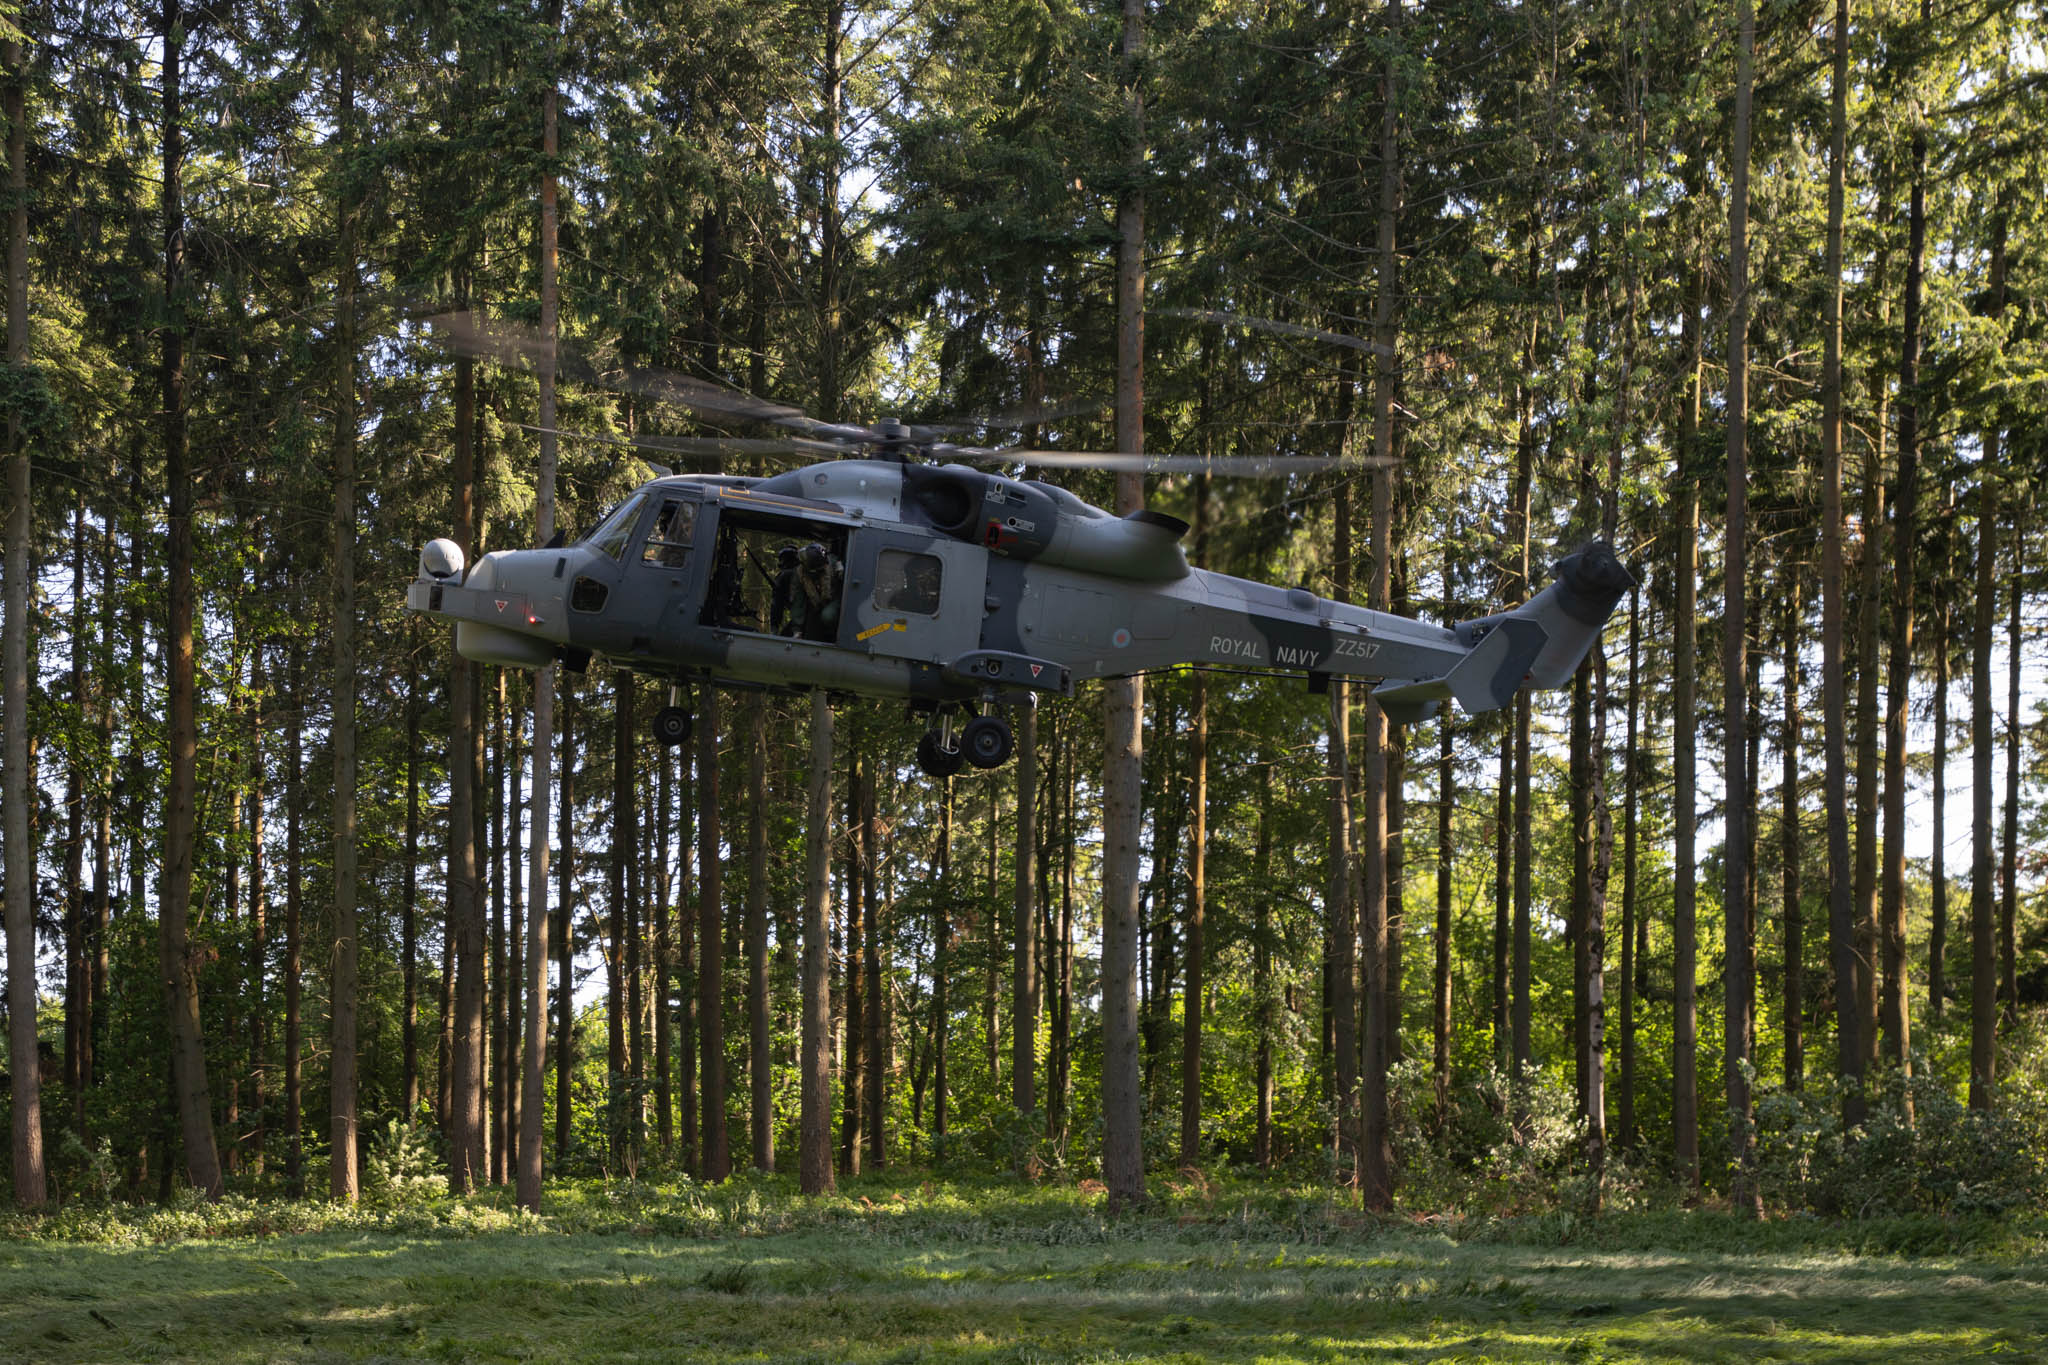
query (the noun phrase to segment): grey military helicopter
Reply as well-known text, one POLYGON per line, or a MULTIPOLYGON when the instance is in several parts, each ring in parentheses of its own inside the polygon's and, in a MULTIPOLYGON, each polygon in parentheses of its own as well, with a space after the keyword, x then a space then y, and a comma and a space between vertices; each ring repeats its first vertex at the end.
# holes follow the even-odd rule
MULTIPOLYGON (((1189 525, 1155 510, 1118 517, 1053 484, 970 468, 954 459, 1225 472, 1315 465, 1315 460, 1068 454, 952 445, 890 419, 871 427, 827 424, 711 386, 669 379, 667 396, 693 405, 800 427, 796 446, 837 456, 765 477, 670 473, 642 485, 577 542, 488 553, 470 566, 453 540, 425 545, 406 606, 455 623, 455 646, 467 659, 510 667, 583 669, 594 656, 669 683, 669 702, 653 719, 654 738, 668 746, 687 742, 694 722, 680 701, 685 684, 900 697, 932 720, 916 751, 921 769, 934 776, 1002 766, 1014 748, 1005 708, 1074 692, 1079 683, 1192 664, 1297 674, 1319 689, 1332 678, 1374 680, 1373 696, 1395 722, 1423 720, 1452 698, 1469 713, 1498 709, 1524 688, 1557 688, 1572 675, 1633 580, 1608 546, 1594 541, 1556 563, 1554 582, 1515 609, 1444 627, 1190 566, 1180 544, 1189 525)), ((674 440, 665 448, 722 452, 793 444, 674 440)))

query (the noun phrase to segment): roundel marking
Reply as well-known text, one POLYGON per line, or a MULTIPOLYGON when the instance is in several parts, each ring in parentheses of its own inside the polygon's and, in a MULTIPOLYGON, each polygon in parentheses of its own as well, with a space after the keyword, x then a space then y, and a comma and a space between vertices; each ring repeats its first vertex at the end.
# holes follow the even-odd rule
POLYGON ((1117 628, 1112 637, 1112 641, 1115 647, 1121 649, 1129 645, 1132 637, 1130 631, 1126 628, 1117 628))

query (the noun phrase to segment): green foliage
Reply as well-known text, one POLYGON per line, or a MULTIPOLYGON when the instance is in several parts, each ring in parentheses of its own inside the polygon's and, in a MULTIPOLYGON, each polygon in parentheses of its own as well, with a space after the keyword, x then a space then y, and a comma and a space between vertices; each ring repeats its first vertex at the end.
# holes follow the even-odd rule
POLYGON ((1825 1082, 1801 1091, 1776 1090, 1761 1096, 1758 1107, 1759 1175, 1771 1203, 1854 1219, 1922 1214, 1950 1218, 1998 1217, 2039 1209, 2048 1169, 2048 1111, 2035 1104, 2008 1104, 1991 1111, 1969 1109, 1946 1084, 1928 1076, 1923 1058, 1911 1080, 1887 1072, 1869 1098, 1868 1114, 1862 1126, 1845 1134, 1840 1121, 1842 1096, 1838 1087, 1825 1082))
POLYGON ((447 1178, 442 1169, 444 1162, 430 1133, 419 1123, 403 1123, 395 1116, 371 1134, 365 1153, 366 1176, 363 1191, 365 1201, 374 1205, 395 1208, 416 1206, 447 1195, 447 1178))

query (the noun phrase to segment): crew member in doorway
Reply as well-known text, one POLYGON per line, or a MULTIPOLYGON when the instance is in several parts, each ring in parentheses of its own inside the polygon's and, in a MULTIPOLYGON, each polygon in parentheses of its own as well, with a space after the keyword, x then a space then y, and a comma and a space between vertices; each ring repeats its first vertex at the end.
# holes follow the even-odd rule
POLYGON ((830 642, 836 635, 840 609, 839 598, 843 580, 843 569, 838 560, 819 543, 813 541, 800 551, 795 605, 797 632, 810 641, 830 642))

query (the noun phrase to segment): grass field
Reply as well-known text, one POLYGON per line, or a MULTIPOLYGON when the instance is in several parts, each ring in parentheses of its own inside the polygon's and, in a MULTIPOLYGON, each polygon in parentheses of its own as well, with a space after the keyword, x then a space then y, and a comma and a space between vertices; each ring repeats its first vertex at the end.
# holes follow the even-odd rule
POLYGON ((679 1360, 1058 1362, 1640 1360, 1945 1361, 2048 1358, 2048 1244, 2037 1229, 1928 1223, 1830 1225, 1797 1219, 1749 1226, 1712 1212, 1617 1215, 1591 1223, 1553 1217, 1464 1224, 1371 1221, 1309 1193, 1205 1191, 1169 1197, 1143 1216, 1109 1220, 1089 1193, 1069 1187, 922 1187, 860 1182, 833 1201, 799 1201, 775 1181, 727 1189, 584 1186, 557 1193, 541 1219, 513 1214, 491 1199, 352 1214, 284 1204, 102 1215, 61 1223, 0 1222, 0 1360, 679 1360))

